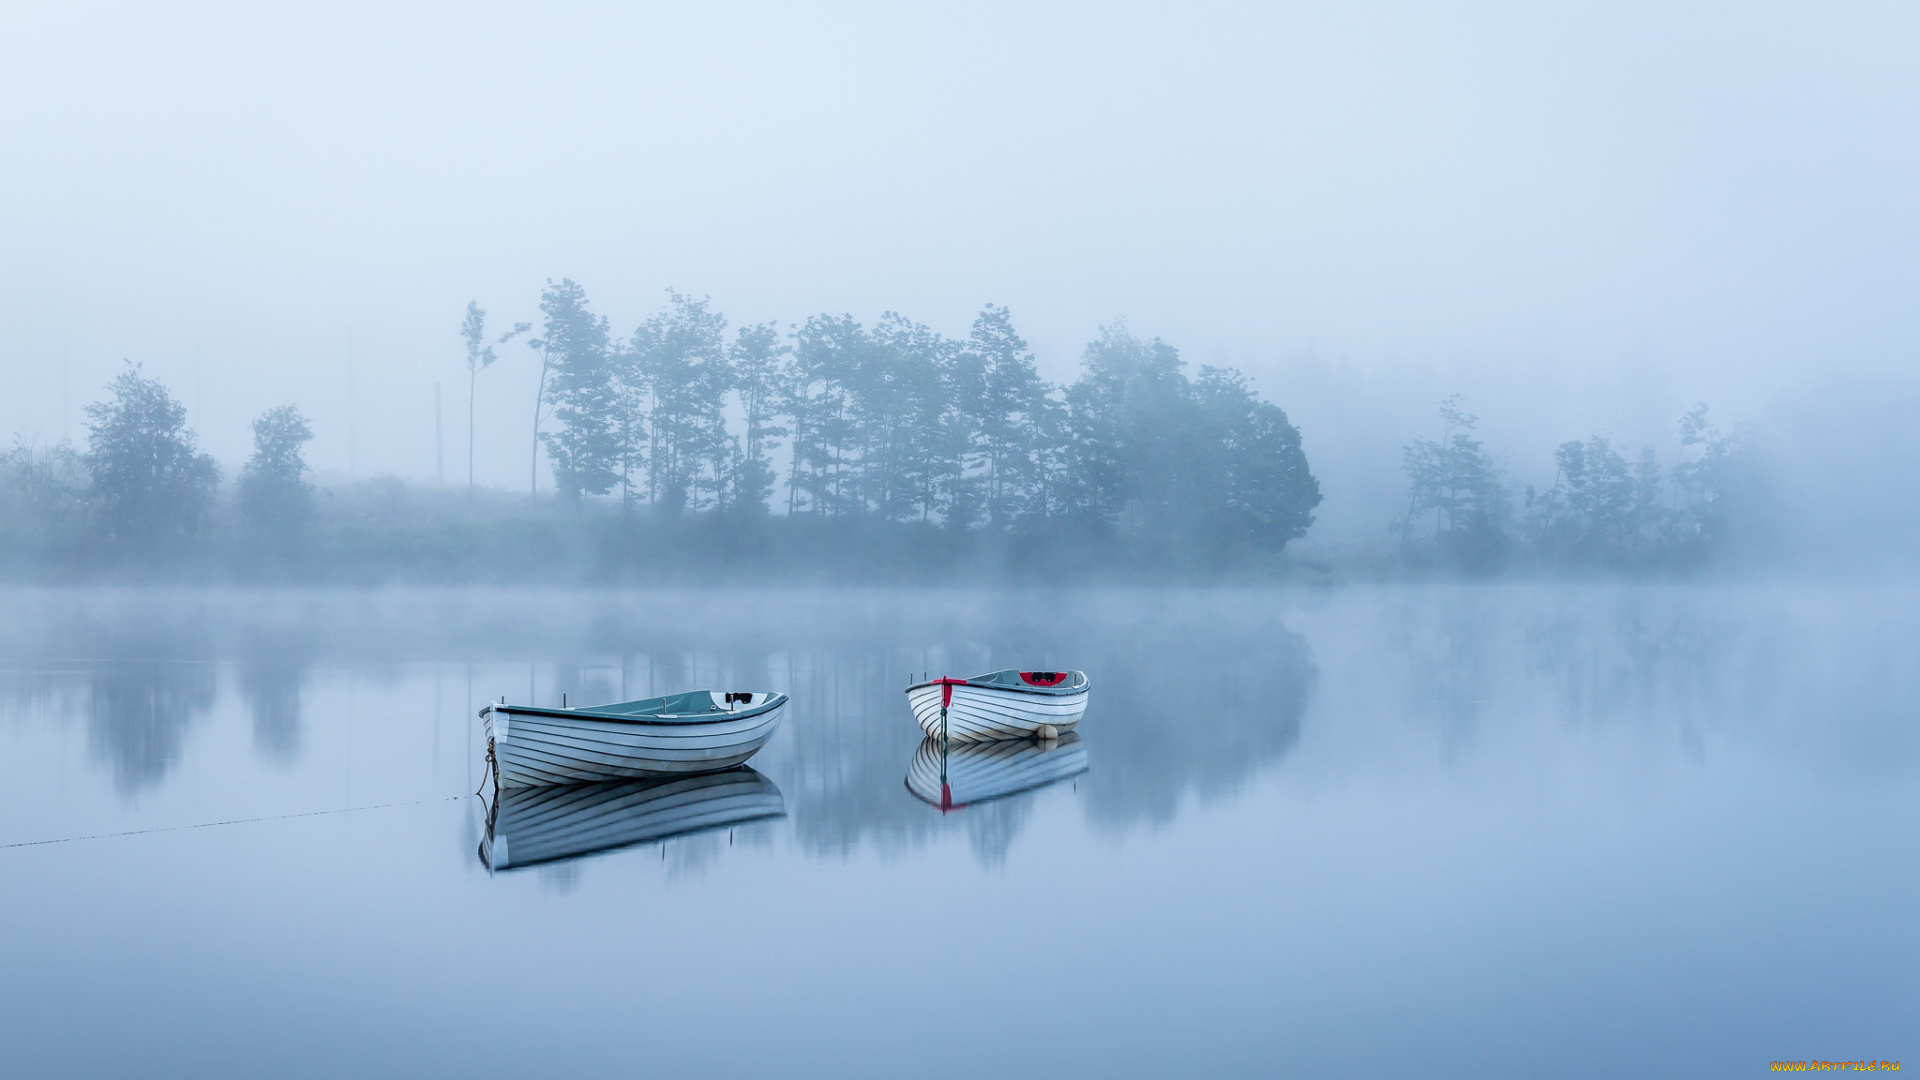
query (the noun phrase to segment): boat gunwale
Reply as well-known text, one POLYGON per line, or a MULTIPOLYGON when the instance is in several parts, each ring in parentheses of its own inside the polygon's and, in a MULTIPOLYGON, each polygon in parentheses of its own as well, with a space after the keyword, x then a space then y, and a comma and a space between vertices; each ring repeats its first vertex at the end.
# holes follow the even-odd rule
POLYGON ((669 727, 682 727, 704 724, 716 724, 750 718, 770 712, 786 704, 788 695, 774 691, 767 702, 746 709, 730 711, 715 710, 707 713, 663 714, 611 714, 598 711, 601 707, 563 708, 493 703, 480 710, 482 715, 495 711, 509 714, 590 720, 600 722, 669 727))
MULTIPOLYGON (((965 679, 954 679, 950 682, 956 689, 965 688, 1000 691, 1046 697, 1062 697, 1086 692, 1090 686, 1090 679, 1086 678, 1085 673, 1076 671, 1085 681, 1072 688, 1056 687, 1008 686, 1002 684, 975 682, 965 679)), ((906 688, 907 693, 920 689, 942 685, 943 679, 932 679, 914 683, 906 688)), ((998 672, 984 673, 990 675, 998 672)))

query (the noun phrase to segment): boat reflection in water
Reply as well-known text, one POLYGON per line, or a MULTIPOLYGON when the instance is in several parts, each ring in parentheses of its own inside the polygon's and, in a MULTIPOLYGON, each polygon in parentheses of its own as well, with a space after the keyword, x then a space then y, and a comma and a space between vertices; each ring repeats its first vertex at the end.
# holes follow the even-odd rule
POLYGON ((906 776, 906 787, 916 796, 945 812, 1042 787, 1077 776, 1088 770, 1087 751, 1078 734, 1069 732, 1054 740, 1015 740, 949 744, 944 751, 939 737, 924 738, 906 776))
POLYGON ((786 815, 784 796, 771 780, 751 768, 740 768, 675 778, 505 789, 496 794, 478 853, 483 864, 496 871, 568 859, 786 815))

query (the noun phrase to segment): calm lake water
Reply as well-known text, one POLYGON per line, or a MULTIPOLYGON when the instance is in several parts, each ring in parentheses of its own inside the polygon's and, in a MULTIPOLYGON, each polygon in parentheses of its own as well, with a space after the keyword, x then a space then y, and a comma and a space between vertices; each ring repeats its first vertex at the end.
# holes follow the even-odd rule
POLYGON ((9 1076, 527 1076, 560 1074, 786 1076, 1514 1075, 1751 1075, 1776 1059, 1895 1059, 1919 1067, 1920 589, 1751 585, 1433 586, 1088 592, 786 591, 603 593, 2 592, 0 638, 0 1070, 9 1076), (489 699, 596 702, 702 687, 789 692, 787 718, 742 785, 684 792, 672 812, 611 797, 586 809, 630 846, 590 854, 522 832, 526 868, 489 869, 478 708, 489 699), (920 738, 901 691, 919 673, 966 675, 1003 667, 1085 669, 1093 686, 1080 738, 1006 762, 966 761, 976 801, 946 814, 908 789, 920 738))

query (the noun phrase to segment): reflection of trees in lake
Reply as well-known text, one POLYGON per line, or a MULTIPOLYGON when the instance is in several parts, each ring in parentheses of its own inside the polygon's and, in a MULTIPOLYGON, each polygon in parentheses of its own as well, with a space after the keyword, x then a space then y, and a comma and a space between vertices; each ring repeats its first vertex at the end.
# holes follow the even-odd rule
POLYGON ((1422 730, 1438 732, 1446 754, 1461 754, 1500 725, 1560 724, 1576 728, 1656 732, 1697 762, 1711 747, 1716 729, 1749 733, 1770 725, 1798 725, 1808 702, 1820 702, 1824 747, 1849 761, 1889 765, 1899 753, 1920 753, 1911 718, 1920 699, 1920 671, 1908 659, 1917 623, 1911 606, 1874 607, 1840 591, 1757 589, 1742 583, 1652 584, 1601 582, 1441 584, 1397 587, 1343 604, 1343 621, 1316 632, 1317 640, 1345 641, 1334 665, 1352 685, 1357 664, 1366 664, 1365 688, 1422 730))
POLYGON ((941 830, 940 817, 905 791, 901 781, 923 735, 904 705, 906 663, 891 650, 841 647, 792 656, 782 673, 792 696, 784 745, 768 747, 780 754, 761 767, 775 777, 788 796, 797 835, 809 850, 822 854, 848 854, 865 839, 876 843, 883 852, 897 852, 925 843, 941 830))
POLYGON ((84 710, 87 699, 87 689, 84 681, 67 665, 55 670, 0 668, 0 719, 16 718, 24 719, 37 715, 55 718, 78 715, 84 710))
POLYGON ((305 637, 281 634, 258 638, 247 646, 239 666, 239 689, 252 716, 254 751, 261 757, 287 767, 298 760, 303 747, 301 696, 311 648, 305 637))
POLYGON ((110 764, 116 790, 127 795, 157 784, 179 760, 184 733, 196 718, 210 709, 216 694, 216 672, 211 664, 158 662, 154 663, 117 663, 104 666, 91 674, 88 716, 89 751, 93 758, 110 764))
POLYGON ((962 814, 970 848, 981 864, 989 866, 1003 866, 1013 841, 1032 815, 1033 805, 1028 797, 1014 796, 966 809, 962 814))
POLYGON ((211 616, 200 603, 161 591, 118 593, 107 590, 54 590, 10 596, 11 619, 0 621, 0 654, 24 660, 42 673, 27 683, 43 678, 58 686, 49 711, 63 719, 86 719, 89 758, 109 765, 116 790, 127 795, 158 784, 179 760, 186 728, 211 708, 218 689, 211 616))
MULTIPOLYGON (((1388 590, 1376 627, 1386 646, 1369 655, 1378 683, 1396 688, 1406 697, 1404 707, 1413 715, 1430 716, 1450 754, 1460 752, 1471 744, 1479 719, 1501 678, 1501 666, 1513 653, 1512 645, 1494 634, 1498 602, 1485 593, 1495 585, 1481 585, 1464 589, 1446 587, 1388 590)), ((1359 633, 1376 632, 1372 626, 1359 633)))
POLYGON ((1399 691, 1409 715, 1435 720, 1451 746, 1467 744, 1483 721, 1507 714, 1545 715, 1576 724, 1607 724, 1655 717, 1767 712, 1774 701, 1793 699, 1783 684, 1806 657, 1788 646, 1796 635, 1821 642, 1834 639, 1831 629, 1792 628, 1783 610, 1751 605, 1732 593, 1705 604, 1695 588, 1636 588, 1611 584, 1572 586, 1476 583, 1400 589, 1387 594, 1377 609, 1382 646, 1370 650, 1382 683, 1399 691))
POLYGON ((1139 626, 1109 638, 1091 655, 1103 673, 1081 728, 1090 746, 1091 768, 1080 786, 1087 796, 1089 817, 1104 828, 1123 829, 1143 822, 1164 823, 1174 819, 1182 796, 1190 792, 1205 801, 1229 795, 1290 752, 1298 742, 1302 718, 1317 675, 1305 639, 1279 625, 1277 617, 1265 628, 1236 621, 1213 627, 1202 625, 1139 626))

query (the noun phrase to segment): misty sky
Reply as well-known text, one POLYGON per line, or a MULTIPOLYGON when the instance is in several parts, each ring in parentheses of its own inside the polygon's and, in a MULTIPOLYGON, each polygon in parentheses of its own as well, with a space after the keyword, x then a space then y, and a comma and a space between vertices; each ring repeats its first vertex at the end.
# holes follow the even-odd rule
MULTIPOLYGON (((1301 424, 1317 470, 1339 474, 1333 455, 1379 440, 1386 469, 1437 396, 1459 387, 1530 454, 1596 427, 1653 433, 1697 397, 1750 413, 1823 371, 1906 373, 1919 345, 1919 9, 1903 4, 1056 5, 319 5, 293 13, 261 6, 21 4, 0 13, 0 310, 7 324, 0 433, 41 441, 84 436, 82 410, 128 356, 180 394, 203 441, 231 471, 246 454, 252 415, 291 400, 316 419, 310 459, 324 473, 349 467, 347 351, 353 351, 352 461, 359 474, 434 475, 432 385, 444 383, 448 479, 464 474, 464 371, 455 329, 470 298, 502 322, 532 318, 544 278, 574 277, 623 337, 674 288, 710 296, 736 323, 846 311, 867 320, 890 308, 962 335, 981 302, 1008 303, 1050 378, 1071 378, 1084 341, 1113 317, 1177 344, 1192 361, 1240 365, 1301 424)), ((524 485, 534 363, 517 343, 480 383, 482 480, 524 485)))

